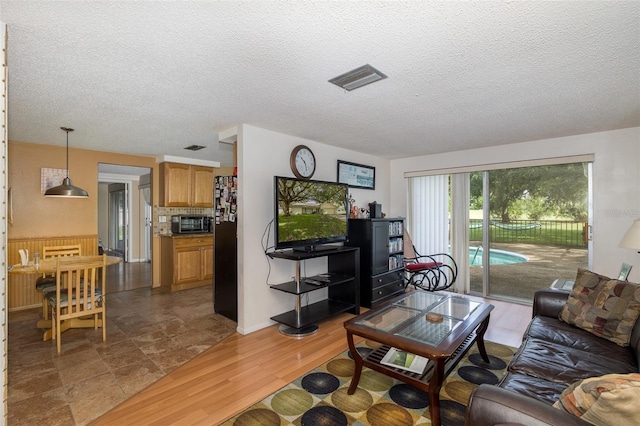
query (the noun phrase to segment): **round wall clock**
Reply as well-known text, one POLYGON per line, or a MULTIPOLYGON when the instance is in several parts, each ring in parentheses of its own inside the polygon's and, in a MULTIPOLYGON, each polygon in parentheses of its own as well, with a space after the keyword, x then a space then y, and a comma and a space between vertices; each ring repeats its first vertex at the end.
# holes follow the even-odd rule
POLYGON ((308 179, 312 177, 315 171, 316 165, 315 157, 312 151, 306 145, 298 145, 292 150, 290 158, 290 166, 295 176, 299 178, 308 179))

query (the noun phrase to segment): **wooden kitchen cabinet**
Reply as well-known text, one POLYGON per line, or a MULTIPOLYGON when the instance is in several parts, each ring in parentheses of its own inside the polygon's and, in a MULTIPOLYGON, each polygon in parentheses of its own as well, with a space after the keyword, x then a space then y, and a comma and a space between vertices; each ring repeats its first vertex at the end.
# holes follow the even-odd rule
POLYGON ((196 207, 213 207, 214 199, 214 171, 212 167, 196 166, 191 166, 191 177, 192 181, 191 190, 191 206, 196 207))
POLYGON ((177 163, 172 163, 164 162, 160 168, 160 178, 161 188, 160 192, 161 200, 160 204, 165 207, 213 207, 214 197, 213 187, 214 171, 212 167, 199 166, 177 163))
POLYGON ((198 236, 168 236, 162 237, 161 246, 162 259, 161 274, 161 285, 168 287, 173 291, 186 289, 213 284, 214 266, 214 249, 213 236, 198 236))

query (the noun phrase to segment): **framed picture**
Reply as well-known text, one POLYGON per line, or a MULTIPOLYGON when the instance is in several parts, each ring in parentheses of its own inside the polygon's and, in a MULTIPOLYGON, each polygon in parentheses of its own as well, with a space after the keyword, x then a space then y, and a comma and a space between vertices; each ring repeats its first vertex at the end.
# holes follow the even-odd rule
POLYGON ((351 187, 375 190, 375 167, 374 167, 338 160, 337 162, 337 179, 338 183, 346 183, 351 187))
POLYGON ((63 180, 67 175, 67 170, 65 169, 45 168, 41 168, 41 193, 44 194, 47 189, 61 185, 63 180))
POLYGON ((626 281, 632 267, 631 265, 624 263, 623 262, 619 273, 618 280, 622 281, 626 281))

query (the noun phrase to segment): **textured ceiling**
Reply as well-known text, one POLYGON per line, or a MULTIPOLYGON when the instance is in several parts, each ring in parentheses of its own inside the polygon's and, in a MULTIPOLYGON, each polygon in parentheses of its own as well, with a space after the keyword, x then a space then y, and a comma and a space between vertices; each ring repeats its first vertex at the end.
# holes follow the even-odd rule
POLYGON ((66 136, 59 126, 76 128, 70 139, 71 147, 149 155, 170 155, 232 163, 232 146, 218 143, 218 133, 243 123, 383 157, 396 158, 615 129, 640 125, 640 1, 543 2, 539 1, 497 2, 273 2, 263 1, 231 2, 5 1, 0 1, 0 19, 8 24, 9 104, 9 140, 64 145, 66 136), (389 78, 350 92, 343 91, 326 80, 369 62, 389 78), (208 148, 195 152, 182 149, 194 143, 208 148))

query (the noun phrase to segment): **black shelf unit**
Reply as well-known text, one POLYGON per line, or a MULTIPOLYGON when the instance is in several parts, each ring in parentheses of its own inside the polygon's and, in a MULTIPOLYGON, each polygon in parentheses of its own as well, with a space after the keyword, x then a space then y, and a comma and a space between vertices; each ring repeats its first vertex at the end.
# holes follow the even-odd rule
POLYGON ((360 248, 343 246, 333 249, 314 252, 305 252, 292 250, 278 251, 267 254, 270 258, 296 261, 296 273, 295 280, 269 286, 273 289, 297 296, 295 309, 270 318, 281 324, 280 329, 283 334, 298 336, 303 336, 315 332, 318 328, 317 323, 331 316, 345 312, 349 312, 356 315, 360 314, 360 248), (327 256, 327 273, 304 278, 300 276, 300 261, 327 256), (309 305, 302 306, 301 299, 304 294, 328 287, 328 298, 309 305))
POLYGON ((361 305, 368 308, 373 308, 404 291, 405 287, 403 263, 404 255, 404 218, 381 218, 379 219, 349 219, 348 226, 348 245, 361 248, 361 272, 360 297, 361 305))

